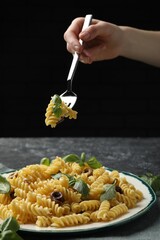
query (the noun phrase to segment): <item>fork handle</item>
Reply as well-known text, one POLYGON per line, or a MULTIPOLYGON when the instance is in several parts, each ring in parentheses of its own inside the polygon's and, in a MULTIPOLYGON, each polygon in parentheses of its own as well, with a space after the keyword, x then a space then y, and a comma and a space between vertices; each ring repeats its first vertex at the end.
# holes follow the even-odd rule
MULTIPOLYGON (((69 72, 68 76, 67 81, 71 80, 71 83, 74 76, 79 60, 79 53, 78 55, 76 51, 73 56, 73 58, 69 72)), ((92 20, 92 16, 91 14, 87 14, 85 17, 82 29, 82 31, 86 29, 90 24, 92 20)), ((83 42, 83 41, 80 39, 79 41, 82 46, 83 42)))

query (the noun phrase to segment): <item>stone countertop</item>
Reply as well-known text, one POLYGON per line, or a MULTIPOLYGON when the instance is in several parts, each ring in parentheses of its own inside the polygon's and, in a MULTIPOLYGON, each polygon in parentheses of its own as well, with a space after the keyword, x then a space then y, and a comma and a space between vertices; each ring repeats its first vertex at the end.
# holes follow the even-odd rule
MULTIPOLYGON (((80 138, 76 137, 50 137, 44 138, 0 138, 0 162, 10 168, 18 169, 27 165, 32 164, 39 163, 42 157, 54 158, 56 156, 64 156, 71 153, 74 153, 80 155, 83 151, 88 156, 95 156, 104 166, 121 171, 125 171, 140 175, 149 172, 155 174, 160 174, 160 138, 127 138, 81 137, 80 138)), ((148 212, 132 221, 117 227, 110 228, 106 228, 97 232, 81 234, 76 234, 61 236, 56 236, 52 234, 42 234, 26 232, 19 232, 23 239, 35 240, 48 239, 46 240, 55 239, 73 239, 77 240, 84 239, 95 239, 108 240, 112 239, 117 240, 121 239, 124 240, 128 239, 145 240, 159 240, 160 226, 160 199, 157 199, 157 201, 148 212)))

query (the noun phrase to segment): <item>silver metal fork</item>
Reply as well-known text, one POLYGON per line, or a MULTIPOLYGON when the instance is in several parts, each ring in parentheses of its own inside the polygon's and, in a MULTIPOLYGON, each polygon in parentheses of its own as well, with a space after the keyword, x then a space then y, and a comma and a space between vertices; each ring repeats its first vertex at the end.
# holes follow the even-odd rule
MULTIPOLYGON (((72 91, 72 82, 78 65, 79 59, 79 54, 78 54, 75 52, 73 56, 73 58, 69 72, 67 79, 67 90, 63 93, 60 96, 62 100, 68 107, 72 108, 75 104, 77 100, 77 94, 72 91)), ((92 16, 91 14, 87 14, 85 17, 84 23, 82 29, 82 31, 87 28, 90 24, 92 20, 92 16)), ((82 46, 83 42, 83 41, 80 39, 79 41, 82 46)))

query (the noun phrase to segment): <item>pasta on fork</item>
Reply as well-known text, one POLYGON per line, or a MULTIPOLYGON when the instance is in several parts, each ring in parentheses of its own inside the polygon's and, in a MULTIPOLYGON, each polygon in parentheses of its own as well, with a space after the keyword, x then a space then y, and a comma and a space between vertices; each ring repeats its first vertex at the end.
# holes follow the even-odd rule
POLYGON ((53 128, 55 128, 59 122, 61 122, 64 118, 75 119, 77 118, 77 111, 74 110, 66 105, 61 99, 59 95, 55 94, 51 99, 47 107, 45 115, 45 122, 46 126, 50 126, 49 125, 53 128))

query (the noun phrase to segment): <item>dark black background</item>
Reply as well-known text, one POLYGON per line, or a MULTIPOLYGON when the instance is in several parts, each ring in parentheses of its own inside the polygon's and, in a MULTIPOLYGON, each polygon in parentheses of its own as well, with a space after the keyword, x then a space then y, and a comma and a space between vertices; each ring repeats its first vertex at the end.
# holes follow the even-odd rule
POLYGON ((106 1, 104 6, 102 5, 88 7, 80 6, 76 8, 68 7, 64 7, 63 3, 57 8, 54 1, 28 1, 20 0, 18 1, 1 1, 0 6, 0 115, 0 137, 75 136, 138 136, 143 137, 160 136, 160 69, 146 64, 119 57, 113 60, 94 63, 90 65, 86 65, 79 63, 73 83, 73 90, 78 94, 78 100, 74 108, 78 112, 78 116, 77 120, 66 120, 53 129, 45 125, 45 112, 50 99, 55 93, 60 94, 66 90, 66 81, 72 57, 67 51, 63 35, 68 26, 75 17, 92 13, 94 17, 121 25, 129 25, 134 27, 152 30, 160 30, 160 17, 158 4, 151 2, 139 5, 137 1, 128 1, 126 5, 121 1, 106 1))

